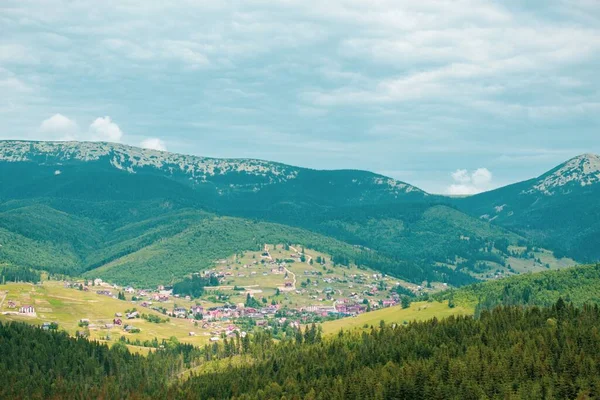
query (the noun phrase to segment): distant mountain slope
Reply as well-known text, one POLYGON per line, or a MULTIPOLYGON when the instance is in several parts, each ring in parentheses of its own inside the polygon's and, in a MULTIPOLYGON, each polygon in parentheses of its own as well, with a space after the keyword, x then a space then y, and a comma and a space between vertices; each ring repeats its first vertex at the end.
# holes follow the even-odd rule
POLYGON ((121 282, 163 282, 182 279, 184 275, 205 268, 214 260, 242 250, 254 250, 265 241, 302 243, 332 255, 342 263, 353 262, 417 283, 435 280, 458 286, 473 282, 475 277, 486 279, 500 273, 513 273, 510 263, 516 257, 533 269, 552 267, 555 263, 553 259, 537 260, 533 250, 509 250, 509 246, 527 243, 527 239, 481 219, 474 218, 446 204, 448 199, 430 195, 411 185, 365 171, 320 171, 257 160, 226 160, 181 155, 106 143, 0 141, 0 260, 55 272, 86 273, 121 282))
POLYGON ((212 207, 225 208, 251 207, 265 201, 289 201, 328 205, 343 205, 401 201, 408 199, 420 199, 428 195, 416 187, 379 175, 364 171, 319 171, 259 160, 245 159, 216 159, 183 155, 109 143, 0 141, 0 162, 5 173, 0 191, 0 198, 58 197, 99 199, 105 197, 115 201, 115 196, 125 200, 137 200, 168 195, 212 207))
POLYGON ((545 246, 558 250, 557 254, 567 254, 577 259, 591 261, 600 260, 600 155, 584 154, 566 162, 537 178, 470 197, 454 200, 454 204, 467 213, 513 230, 545 246))

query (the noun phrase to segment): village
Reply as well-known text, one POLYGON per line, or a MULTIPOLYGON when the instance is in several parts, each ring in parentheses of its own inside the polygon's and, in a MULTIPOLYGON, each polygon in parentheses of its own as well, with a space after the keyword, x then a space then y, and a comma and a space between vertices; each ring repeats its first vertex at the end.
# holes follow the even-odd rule
MULTIPOLYGON (((373 310, 405 304, 407 292, 417 297, 436 289, 407 283, 368 269, 336 264, 325 254, 291 245, 265 245, 263 251, 242 253, 216 262, 213 268, 192 274, 188 279, 196 277, 201 282, 213 282, 212 286, 202 286, 201 295, 194 298, 176 285, 163 285, 153 288, 138 288, 115 285, 98 278, 61 282, 64 289, 94 296, 98 299, 110 300, 111 307, 99 318, 93 318, 85 313, 76 316, 75 334, 100 340, 121 340, 140 346, 156 346, 153 336, 171 337, 169 328, 177 331, 178 340, 194 343, 217 342, 228 337, 238 336, 242 337, 256 329, 270 330, 274 336, 289 335, 306 324, 317 323, 359 315, 373 310)), ((33 318, 41 318, 35 306, 10 300, 6 304, 7 310, 2 314, 33 318)), ((53 320, 47 308, 42 308, 43 329, 64 325, 64 321, 53 320)))

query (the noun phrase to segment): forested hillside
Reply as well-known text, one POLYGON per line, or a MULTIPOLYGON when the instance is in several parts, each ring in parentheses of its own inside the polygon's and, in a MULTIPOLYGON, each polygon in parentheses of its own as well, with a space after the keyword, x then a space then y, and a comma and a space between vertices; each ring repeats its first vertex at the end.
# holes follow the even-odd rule
POLYGON ((476 315, 485 309, 491 309, 499 305, 546 306, 554 304, 560 297, 578 306, 588 303, 593 304, 600 304, 600 264, 591 265, 574 267, 561 270, 516 276, 504 279, 471 285, 465 287, 458 290, 441 293, 438 297, 446 299, 452 298, 458 304, 476 306, 476 315))
POLYGON ((415 283, 437 281, 459 286, 495 276, 563 266, 572 262, 553 258, 549 252, 542 257, 533 250, 536 242, 460 211, 445 198, 430 195, 408 184, 364 171, 317 171, 258 160, 225 160, 180 155, 105 143, 3 141, 0 148, 0 262, 63 274, 95 276, 123 284, 152 285, 179 281, 188 274, 208 267, 217 259, 245 250, 255 250, 265 243, 300 243, 329 254, 341 263, 364 265, 415 283))
POLYGON ((504 187, 474 196, 453 200, 459 208, 473 216, 510 229, 528 238, 542 246, 553 248, 558 256, 566 255, 581 261, 594 262, 600 260, 600 205, 598 201, 600 197, 600 156, 592 154, 585 154, 567 161, 537 178, 504 187))
POLYGON ((370 333, 342 333, 330 339, 322 339, 317 329, 308 329, 291 341, 275 343, 265 334, 248 339, 227 341, 222 345, 207 346, 203 351, 204 359, 235 357, 236 363, 223 364, 182 381, 167 381, 186 363, 199 361, 191 352, 176 346, 147 357, 133 356, 120 346, 110 350, 104 346, 18 324, 0 325, 0 397, 45 398, 191 398, 246 399, 279 398, 317 399, 457 398, 464 399, 499 398, 540 399, 595 398, 599 396, 600 337, 598 331, 600 312, 598 306, 575 307, 559 300, 553 307, 524 309, 509 307, 482 313, 480 318, 458 317, 414 323, 404 327, 383 325, 372 329, 370 333))

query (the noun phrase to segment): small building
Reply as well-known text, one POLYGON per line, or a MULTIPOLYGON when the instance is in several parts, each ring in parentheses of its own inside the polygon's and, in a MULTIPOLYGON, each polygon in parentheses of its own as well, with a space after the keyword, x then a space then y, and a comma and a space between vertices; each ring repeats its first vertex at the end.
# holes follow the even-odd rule
POLYGON ((113 324, 118 326, 122 325, 122 320, 120 318, 116 318, 114 319, 113 320, 113 324))
POLYGON ((33 306, 29 305, 25 305, 19 309, 19 313, 24 314, 35 314, 35 310, 33 306))
POLYGON ((195 336, 196 335, 195 332, 189 332, 188 336, 189 335, 191 337, 195 336))
POLYGON ((42 325, 42 330, 50 330, 51 324, 52 323, 46 322, 45 321, 42 325))
POLYGON ((13 309, 16 308, 16 303, 13 301, 8 301, 8 303, 7 304, 9 309, 13 309))
POLYGON ((133 311, 133 312, 126 314, 127 319, 132 319, 137 318, 139 317, 139 313, 137 311, 133 311))
POLYGON ((203 314, 204 310, 205 309, 201 306, 192 306, 191 308, 191 312, 196 315, 201 314, 203 314))
POLYGON ((123 315, 122 313, 118 312, 116 314, 115 312, 115 317, 121 318, 123 315))

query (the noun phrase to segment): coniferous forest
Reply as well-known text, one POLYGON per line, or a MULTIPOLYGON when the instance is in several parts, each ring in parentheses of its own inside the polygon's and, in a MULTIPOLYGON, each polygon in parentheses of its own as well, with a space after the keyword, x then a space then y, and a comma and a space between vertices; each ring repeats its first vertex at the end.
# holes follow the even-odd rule
POLYGON ((491 311, 484 310, 479 317, 453 317, 399 326, 382 324, 365 332, 342 332, 331 338, 322 338, 317 329, 307 329, 293 340, 275 343, 266 333, 200 349, 164 342, 162 348, 146 357, 131 354, 121 343, 112 348, 82 339, 69 338, 65 334, 48 332, 20 323, 0 324, 0 398, 67 398, 294 399, 590 399, 600 397, 600 309, 597 305, 576 307, 560 299, 553 306, 544 308, 499 307, 491 311), (216 357, 226 363, 214 372, 193 375, 184 380, 178 376, 184 368, 206 362, 216 357))

